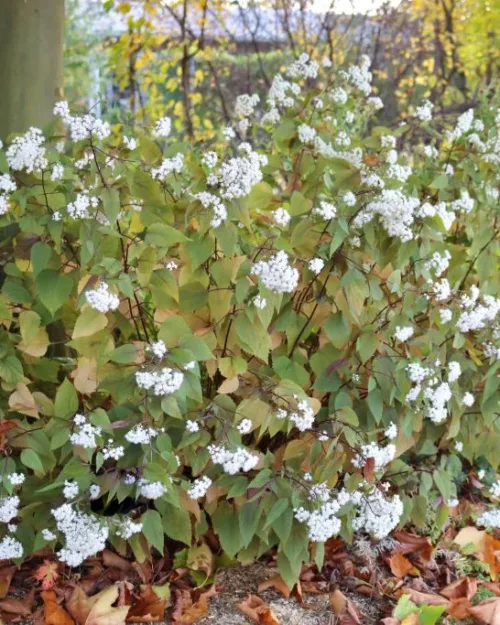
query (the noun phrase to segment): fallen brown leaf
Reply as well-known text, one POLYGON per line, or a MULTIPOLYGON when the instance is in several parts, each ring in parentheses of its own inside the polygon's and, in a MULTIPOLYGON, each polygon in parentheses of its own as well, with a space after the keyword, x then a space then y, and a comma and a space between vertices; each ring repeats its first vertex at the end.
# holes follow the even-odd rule
POLYGON ((259 597, 255 595, 249 595, 245 600, 237 605, 238 609, 259 625, 281 625, 275 614, 268 604, 267 604, 259 597))
POLYGON ((7 598, 0 600, 0 610, 14 615, 19 616, 25 617, 31 615, 32 611, 31 606, 31 602, 27 602, 23 600, 19 600, 14 598, 7 598))
POLYGON ((258 593, 262 592, 267 589, 271 588, 275 589, 287 598, 289 598, 291 594, 291 591, 286 584, 281 576, 277 574, 277 576, 271 578, 260 583, 258 587, 258 593))
POLYGON ((41 596, 44 603, 44 621, 45 625, 74 625, 74 621, 66 611, 61 607, 57 601, 56 594, 53 590, 50 590, 41 592, 41 596))
POLYGON ((483 549, 481 554, 481 559, 489 565, 490 569, 490 575, 493 581, 497 581, 500 573, 500 540, 489 534, 485 534, 483 541, 483 549))
POLYGON ((330 603, 339 625, 361 625, 362 621, 359 619, 362 615, 360 611, 354 603, 344 595, 339 589, 330 594, 330 603))
POLYGON ((448 614, 455 619, 462 620, 468 618, 470 615, 470 609, 472 605, 469 599, 465 597, 461 597, 463 598, 453 599, 448 606, 447 609, 448 614))
POLYGON ((387 561, 392 573, 398 578, 402 578, 410 574, 415 575, 419 575, 419 571, 414 566, 411 561, 407 558, 400 552, 394 552, 391 556, 387 558, 387 561))
POLYGON ((433 547, 428 538, 400 530, 393 533, 394 538, 401 544, 397 547, 397 551, 404 554, 413 553, 418 553, 424 561, 429 561, 432 555, 433 547))
POLYGON ((490 598, 469 609, 469 614, 475 618, 488 625, 500 625, 500 598, 490 598))
POLYGON ((500 583, 496 582, 481 581, 480 584, 485 587, 487 588, 496 595, 500 597, 500 583))
POLYGON ((449 601, 445 598, 439 595, 431 593, 423 592, 415 590, 411 587, 405 586, 403 589, 404 594, 409 594, 412 601, 418 604, 435 605, 448 605, 449 601))
POLYGON ((184 590, 178 591, 176 597, 177 597, 175 606, 171 616, 172 625, 190 625, 204 616, 208 611, 208 601, 216 592, 215 584, 210 590, 200 595, 197 601, 193 603, 190 591, 184 590))
POLYGON ((190 549, 189 548, 186 566, 190 569, 204 572, 207 578, 211 575, 214 569, 215 561, 214 556, 208 545, 204 544, 190 549))
POLYGON ((42 590, 49 590, 54 586, 56 582, 59 577, 58 568, 58 563, 53 561, 48 560, 44 560, 44 563, 37 568, 33 576, 37 581, 42 581, 42 590))
POLYGON ((484 538, 486 534, 486 531, 481 531, 474 527, 465 527, 459 531, 453 540, 453 542, 463 548, 467 545, 473 545, 476 552, 482 552, 484 548, 484 538))
POLYGON ((109 567, 116 568, 122 571, 128 571, 131 567, 131 563, 127 560, 119 555, 110 550, 105 549, 102 554, 103 563, 105 567, 109 567))
POLYGON ((89 597, 80 587, 76 587, 67 603, 67 609, 79 625, 124 625, 127 614, 129 610, 129 606, 117 607, 113 607, 113 603, 118 599, 119 594, 119 590, 117 586, 113 585, 93 596, 89 597))
POLYGON ((440 591, 440 594, 450 599, 456 599, 465 598, 470 599, 477 593, 477 580, 468 577, 464 577, 448 585, 440 591))
POLYGON ((17 567, 4 567, 0 569, 0 598, 4 598, 7 594, 9 589, 12 578, 17 567))
POLYGON ((141 622, 146 623, 163 621, 165 617, 165 611, 167 603, 165 599, 160 599, 155 593, 150 586, 144 588, 136 604, 131 607, 127 617, 127 622, 141 622))

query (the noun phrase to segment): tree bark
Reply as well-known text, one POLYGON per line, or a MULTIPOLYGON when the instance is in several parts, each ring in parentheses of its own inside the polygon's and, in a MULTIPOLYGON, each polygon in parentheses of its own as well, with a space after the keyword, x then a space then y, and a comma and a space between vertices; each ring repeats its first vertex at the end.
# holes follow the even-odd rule
POLYGON ((0 101, 0 138, 5 139, 9 133, 26 131, 30 126, 42 127, 52 120, 52 111, 54 103, 63 97, 63 42, 64 20, 64 0, 0 0, 0 82, 2 94, 0 101))

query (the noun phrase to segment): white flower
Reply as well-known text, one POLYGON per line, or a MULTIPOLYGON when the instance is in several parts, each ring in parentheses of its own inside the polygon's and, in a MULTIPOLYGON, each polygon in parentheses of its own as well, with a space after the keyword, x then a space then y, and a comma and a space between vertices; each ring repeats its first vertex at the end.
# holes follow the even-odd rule
POLYGON ((4 523, 8 523, 14 518, 18 515, 18 511, 20 503, 19 497, 15 496, 11 496, 0 499, 0 522, 4 523))
POLYGON ((14 138, 11 144, 6 151, 6 156, 9 167, 13 170, 18 171, 25 171, 29 173, 47 168, 48 162, 45 154, 44 139, 42 131, 32 126, 25 134, 14 138))
POLYGON ((77 497, 79 493, 79 487, 76 482, 69 480, 64 481, 63 496, 67 499, 73 499, 77 497))
POLYGON ((440 312, 440 319, 442 324, 448 323, 452 318, 453 314, 451 310, 449 309, 440 309, 439 314, 440 312))
POLYGON ((61 117, 64 123, 68 126, 72 140, 77 141, 92 138, 92 137, 98 140, 102 140, 109 136, 111 131, 111 127, 109 123, 102 120, 89 113, 81 116, 72 116, 69 111, 68 102, 62 101, 55 104, 53 112, 61 117))
POLYGON ((281 207, 275 210, 274 209, 273 213, 274 220, 277 225, 282 228, 287 228, 289 224, 291 217, 287 210, 281 207))
POLYGON ((23 556, 23 548, 22 544, 11 536, 5 536, 0 543, 0 560, 10 560, 20 558, 23 556))
POLYGON ((167 138, 170 134, 172 125, 169 117, 163 117, 157 121, 153 129, 152 133, 155 138, 167 138))
POLYGON ((261 171, 261 167, 267 165, 267 157, 259 154, 253 151, 248 143, 241 143, 239 149, 245 156, 232 158, 222 163, 218 171, 218 176, 221 189, 221 196, 226 199, 233 199, 247 196, 250 192, 253 186, 262 180, 263 175, 261 171))
POLYGON ((191 499, 196 500, 204 497, 206 493, 212 484, 212 480, 206 476, 201 476, 203 477, 196 479, 191 488, 187 491, 188 495, 191 499))
POLYGON ((218 161, 218 157, 216 153, 212 151, 207 151, 202 157, 201 161, 207 168, 212 169, 215 167, 218 161))
POLYGON ((500 480, 498 480, 492 484, 490 491, 491 495, 496 498, 500 498, 500 480))
POLYGON ((325 265, 324 261, 319 258, 315 258, 308 261, 308 268, 315 274, 319 274, 323 269, 325 265))
POLYGON ((432 114, 433 104, 428 100, 424 100, 415 110, 415 116, 420 120, 426 122, 430 121, 432 118, 432 114))
POLYGON ((42 536, 45 541, 52 541, 56 539, 57 537, 51 530, 47 529, 43 529, 42 532, 42 536))
POLYGON ((100 486, 95 484, 94 484, 90 486, 89 493, 90 499, 94 500, 99 498, 101 490, 100 486))
POLYGON ((59 163, 55 163, 53 166, 51 174, 51 180, 54 181, 60 180, 64 175, 64 167, 63 165, 59 163))
POLYGON ((374 460, 374 468, 377 472, 382 469, 394 459, 396 451, 395 445, 389 443, 387 446, 383 447, 378 446, 374 441, 365 445, 361 445, 360 452, 353 460, 353 465, 359 468, 363 467, 370 458, 374 460))
POLYGON ((348 98, 348 95, 345 90, 339 87, 333 90, 330 95, 333 101, 337 103, 342 105, 346 103, 348 98))
POLYGON ((303 124, 299 126, 297 131, 300 142, 305 144, 309 144, 313 143, 316 136, 316 130, 306 124, 303 124))
POLYGON ((473 394, 469 392, 466 392, 462 398, 462 404, 467 407, 471 407, 474 403, 475 399, 473 394))
POLYGON ((102 453, 104 460, 112 459, 116 461, 125 455, 125 450, 123 446, 113 446, 112 441, 108 441, 107 446, 102 448, 102 453))
POLYGON ((153 438, 155 438, 159 433, 156 429, 142 424, 138 424, 126 433, 125 438, 128 442, 135 444, 149 444, 153 438))
POLYGON ((399 496, 395 494, 391 499, 385 498, 381 491, 374 488, 367 496, 363 496, 360 500, 359 505, 358 515, 353 521, 353 529, 359 531, 363 530, 369 534, 375 539, 380 540, 386 537, 397 525, 403 513, 404 506, 399 496))
POLYGON ((107 283, 102 282, 97 289, 87 291, 85 295, 87 301, 92 308, 100 312, 104 313, 115 310, 119 307, 120 301, 117 295, 109 292, 109 287, 107 283))
POLYGON ((400 238, 402 242, 411 240, 414 236, 411 227, 414 222, 416 210, 420 204, 418 198, 407 196, 400 190, 388 189, 384 189, 376 199, 368 203, 366 207, 357 215, 353 222, 354 225, 358 227, 370 222, 377 214, 383 226, 389 235, 400 238))
POLYGON ((23 484, 25 480, 25 475, 22 473, 12 473, 7 476, 10 483, 14 486, 18 486, 23 484))
POLYGON ((337 211, 336 207, 332 204, 321 200, 319 207, 315 207, 312 212, 320 217, 325 220, 330 220, 335 218, 337 211))
POLYGON ((131 137, 124 136, 123 138, 123 142, 126 148, 132 151, 136 149, 137 145, 137 141, 135 138, 131 137))
POLYGON ((148 349, 153 353, 156 358, 161 359, 168 353, 168 350, 163 340, 159 340, 149 345, 148 349))
POLYGON ((242 435, 248 434, 251 430, 253 426, 252 421, 249 419, 245 418, 238 423, 237 428, 238 432, 242 435))
POLYGON ((124 518, 116 530, 116 535, 126 540, 130 538, 134 535, 142 531, 143 525, 141 522, 135 522, 128 518, 124 518))
POLYGON ((455 361, 453 361, 448 364, 448 381, 451 382, 457 381, 461 374, 461 367, 459 363, 455 361))
POLYGON ((162 483, 158 481, 151 482, 145 479, 141 478, 138 483, 139 487, 139 494, 146 498, 154 500, 160 498, 165 494, 167 490, 166 486, 162 483))
POLYGON ((463 442, 459 441, 458 440, 455 444, 455 447, 456 451, 461 452, 463 451, 463 442))
POLYGON ((387 428, 384 433, 387 438, 391 440, 395 439, 397 437, 398 431, 396 424, 395 425, 392 421, 389 426, 387 428))
POLYGON ((89 191, 87 190, 77 194, 75 200, 67 204, 67 214, 73 219, 86 219, 90 218, 90 214, 89 209, 97 207, 99 202, 97 197, 89 195, 89 191))
POLYGON ((84 423, 80 425, 78 430, 71 434, 70 438, 71 444, 81 446, 88 449, 94 449, 97 445, 96 436, 100 436, 102 431, 100 427, 93 426, 89 423, 84 423))
POLYGON ((252 304, 257 308, 262 310, 266 308, 267 306, 267 300, 259 295, 256 295, 252 300, 252 304))
POLYGON ((72 567, 78 566, 88 558, 96 554, 104 549, 109 535, 109 531, 108 527, 102 524, 95 516, 83 513, 74 509, 71 504, 66 503, 51 511, 56 521, 57 529, 64 535, 65 543, 65 547, 58 552, 59 559, 72 567))
POLYGON ((406 327, 398 326, 397 325, 394 335, 397 340, 401 342, 405 342, 414 335, 414 328, 410 326, 404 326, 406 327))
POLYGON ((184 370, 189 371, 194 370, 196 366, 197 362, 198 361, 192 360, 194 361, 190 361, 184 365, 184 370))
POLYGON ((199 432, 200 428, 199 424, 196 421, 192 420, 187 420, 186 423, 186 430, 191 433, 194 433, 199 432))
POLYGON ((151 175, 153 179, 156 179, 164 183, 170 174, 174 173, 180 173, 183 167, 184 163, 184 155, 181 153, 177 153, 176 155, 170 158, 164 159, 159 167, 151 169, 151 175))
POLYGON ((226 208, 220 198, 208 192, 200 192, 195 196, 202 204, 204 208, 212 208, 212 216, 210 224, 213 228, 216 228, 226 221, 228 216, 226 208))
POLYGON ((234 112, 237 119, 242 119, 251 116, 254 112, 255 108, 258 104, 260 99, 258 95, 256 94, 251 95, 247 94, 242 94, 237 97, 235 104, 234 112))
POLYGON ((273 292, 280 293, 292 293, 297 287, 299 278, 299 274, 298 270, 290 266, 287 255, 284 251, 280 251, 267 261, 260 261, 254 264, 251 272, 260 278, 264 287, 273 292))
POLYGON ((213 463, 222 465, 224 472, 231 475, 241 472, 247 472, 253 469, 257 464, 259 460, 258 456, 251 453, 246 449, 242 447, 236 448, 234 451, 229 449, 222 445, 209 445, 208 450, 213 463))
POLYGON ((158 371, 138 371, 135 375, 137 385, 141 388, 152 391, 154 395, 160 396, 172 394, 178 390, 182 384, 184 377, 184 373, 165 367, 158 371))

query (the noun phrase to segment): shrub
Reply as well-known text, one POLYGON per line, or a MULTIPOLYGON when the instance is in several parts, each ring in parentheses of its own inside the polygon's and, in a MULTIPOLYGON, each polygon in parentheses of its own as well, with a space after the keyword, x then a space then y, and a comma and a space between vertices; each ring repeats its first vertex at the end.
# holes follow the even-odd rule
MULTIPOLYGON (((152 547, 162 551, 165 535, 188 546, 200 541, 212 527, 227 555, 248 562, 276 545, 280 572, 290 585, 310 555, 321 565, 325 539, 338 534, 349 540, 358 531, 380 540, 409 519, 422 527, 431 503, 443 523, 468 472, 477 473, 473 485, 499 495, 494 473, 498 465, 499 282, 498 271, 500 117, 490 105, 463 114, 448 133, 433 126, 431 106, 424 102, 407 123, 392 129, 368 125, 381 101, 371 95, 369 61, 338 71, 303 56, 273 81, 265 108, 248 95, 238 99, 233 127, 222 129, 217 143, 196 146, 174 141, 169 118, 132 138, 91 115, 73 116, 65 102, 55 108, 65 127, 46 138, 36 128, 15 139, 0 155, 4 248, 8 250, 1 293, 0 371, 4 416, 1 427, 3 498, 0 502, 0 518, 6 529, 0 547, 0 558, 20 558, 50 545, 67 564, 76 566, 111 543, 121 554, 130 548, 139 561, 147 558, 152 547)), ((496 523, 492 512, 483 522, 496 523)))

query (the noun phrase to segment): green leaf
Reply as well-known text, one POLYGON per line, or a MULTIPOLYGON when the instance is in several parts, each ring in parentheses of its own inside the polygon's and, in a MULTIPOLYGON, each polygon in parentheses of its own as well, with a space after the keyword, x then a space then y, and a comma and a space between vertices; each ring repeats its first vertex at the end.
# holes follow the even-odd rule
POLYGON ((163 247, 168 248, 178 243, 188 242, 190 239, 184 235, 181 231, 164 223, 154 223, 148 227, 146 234, 145 240, 147 244, 157 247, 163 247))
POLYGON ((59 418, 68 419, 77 413, 79 405, 78 395, 72 383, 66 378, 57 391, 54 406, 54 415, 59 418))
POLYGON ((111 360, 116 363, 127 364, 135 362, 137 358, 138 354, 136 346, 132 344, 127 344, 119 347, 114 350, 111 356, 111 360))
POLYGON ((258 501, 251 501, 242 505, 238 512, 239 526, 243 543, 243 547, 247 547, 255 535, 259 522, 262 511, 262 508, 258 501))
POLYGON ((27 467, 31 469, 36 473, 41 475, 45 474, 45 470, 38 454, 34 450, 30 449, 24 449, 21 453, 20 458, 21 462, 27 467))
POLYGON ((216 510, 212 517, 214 528, 219 538, 223 550, 229 557, 234 557, 244 544, 244 540, 241 534, 238 519, 233 507, 228 502, 219 502, 216 510))
POLYGON ((274 502, 267 515, 266 521, 262 529, 266 529, 274 524, 277 519, 281 516, 290 505, 289 500, 282 498, 274 502))
POLYGON ((52 315, 62 307, 64 303, 68 301, 73 287, 73 280, 71 276, 67 274, 63 274, 57 271, 48 269, 40 272, 35 280, 37 298, 49 311, 52 315))
POLYGON ((143 526, 142 530, 149 544, 155 547, 159 552, 163 554, 164 542, 164 533, 161 515, 155 510, 148 510, 141 516, 141 521, 143 526))
POLYGON ((77 319, 73 332, 72 337, 73 340, 84 337, 92 336, 107 326, 108 320, 106 314, 102 313, 87 306, 81 313, 77 319))

